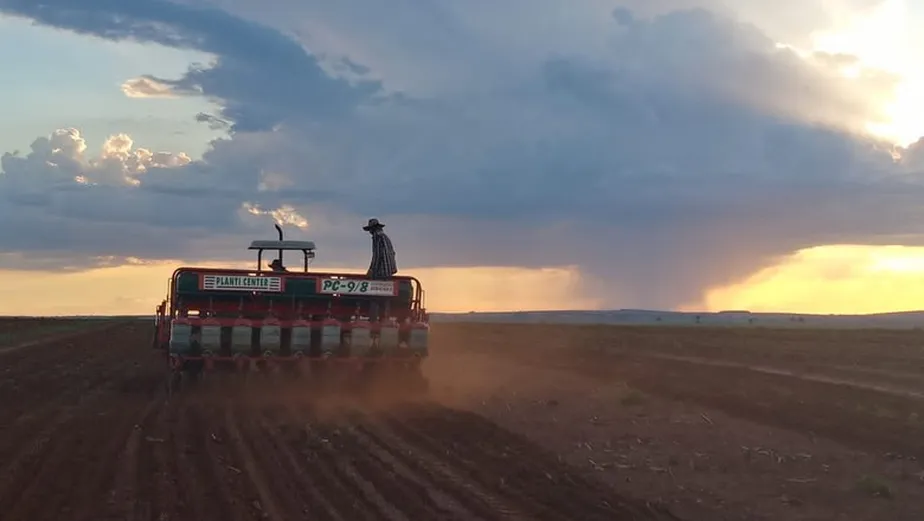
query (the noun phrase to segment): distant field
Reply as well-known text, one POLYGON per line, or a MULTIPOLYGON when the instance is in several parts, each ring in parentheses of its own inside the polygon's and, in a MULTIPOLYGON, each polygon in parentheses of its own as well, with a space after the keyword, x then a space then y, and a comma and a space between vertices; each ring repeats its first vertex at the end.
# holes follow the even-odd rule
POLYGON ((93 320, 66 318, 43 318, 21 317, 0 317, 0 349, 7 347, 37 340, 46 337, 50 337, 100 326, 100 321, 93 320))
MULTIPOLYGON (((473 346, 494 345, 514 339, 521 348, 532 343, 538 357, 542 353, 598 353, 611 356, 629 355, 671 357, 688 357, 806 372, 819 371, 833 374, 848 370, 879 375, 886 381, 888 375, 914 375, 919 381, 924 372, 924 332, 912 330, 865 329, 811 329, 708 327, 687 328, 592 325, 511 324, 454 323, 437 325, 438 335, 450 342, 463 341, 473 346)), ((916 383, 924 389, 924 380, 916 383)))
POLYGON ((892 329, 924 329, 924 312, 907 312, 860 315, 838 315, 787 313, 715 312, 680 312, 649 310, 606 310, 596 311, 576 310, 570 311, 477 312, 458 314, 431 313, 431 319, 437 323, 464 323, 473 322, 482 323, 541 324, 548 323, 597 325, 640 325, 658 327, 726 327, 808 329, 865 329, 869 328, 892 329))

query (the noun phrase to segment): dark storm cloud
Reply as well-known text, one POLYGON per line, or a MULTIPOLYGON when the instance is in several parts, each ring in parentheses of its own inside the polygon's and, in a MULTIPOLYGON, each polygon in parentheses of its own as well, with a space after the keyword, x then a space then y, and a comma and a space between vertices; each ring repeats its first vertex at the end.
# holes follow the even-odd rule
POLYGON ((0 13, 30 18, 37 23, 115 41, 126 40, 155 43, 176 48, 194 49, 216 55, 216 62, 211 65, 194 64, 182 78, 170 80, 151 77, 147 78, 173 87, 174 93, 201 94, 220 99, 224 106, 221 117, 233 121, 235 130, 248 131, 268 130, 287 121, 320 121, 343 116, 380 89, 377 83, 368 81, 355 86, 329 76, 319 67, 317 60, 294 39, 274 29, 233 16, 213 8, 192 6, 164 0, 57 0, 43 1, 21 0, 0 0, 0 13))
MULTIPOLYGON (((585 40, 568 34, 569 52, 554 53, 554 33, 537 42, 543 53, 505 47, 480 32, 479 3, 473 3, 465 22, 452 23, 453 52, 425 47, 405 22, 392 34, 387 17, 375 16, 376 42, 399 41, 391 54, 400 57, 403 44, 425 65, 344 61, 351 74, 382 77, 382 83, 334 78, 287 33, 224 12, 163 2, 0 2, 1 9, 53 26, 112 39, 130 38, 214 53, 215 65, 194 67, 179 79, 152 78, 183 94, 201 93, 226 107, 220 115, 196 115, 204 124, 231 126, 229 137, 215 142, 199 163, 149 170, 135 187, 108 184, 73 193, 65 163, 49 171, 40 155, 26 181, 0 185, 11 202, 5 212, 46 209, 76 222, 124 221, 150 227, 150 234, 118 239, 118 254, 145 256, 192 253, 208 247, 208 235, 229 237, 242 230, 241 203, 248 200, 269 209, 290 205, 307 216, 326 261, 363 263, 366 245, 356 224, 372 214, 387 219, 403 265, 579 265, 588 279, 588 290, 613 305, 673 306, 697 300, 705 288, 734 281, 796 249, 830 242, 914 242, 922 235, 917 151, 911 150, 897 163, 886 146, 832 126, 840 117, 849 127, 876 116, 869 93, 887 91, 890 79, 877 76, 866 82, 845 83, 829 72, 846 57, 822 57, 810 65, 752 27, 702 10, 677 11, 651 18, 626 9, 609 11, 605 51, 570 52, 585 40), (382 94, 389 83, 407 85, 428 75, 442 53, 450 56, 436 69, 466 71, 452 88, 382 94), (469 84, 463 79, 473 71, 483 73, 469 84), (489 40, 499 47, 488 54, 489 40)), ((357 25, 336 24, 357 54, 366 55, 362 29, 372 22, 356 10, 357 25)), ((118 235, 97 235, 69 248, 112 253, 118 235)), ((445 27, 451 14, 436 8, 413 14, 424 35, 428 15, 445 27)), ((0 238, 7 250, 42 247, 12 231, 0 238)), ((538 25, 525 10, 521 24, 509 27, 522 40, 538 25)), ((305 3, 303 16, 324 14, 322 7, 305 3)), ((393 5, 398 14, 415 2, 393 5)))

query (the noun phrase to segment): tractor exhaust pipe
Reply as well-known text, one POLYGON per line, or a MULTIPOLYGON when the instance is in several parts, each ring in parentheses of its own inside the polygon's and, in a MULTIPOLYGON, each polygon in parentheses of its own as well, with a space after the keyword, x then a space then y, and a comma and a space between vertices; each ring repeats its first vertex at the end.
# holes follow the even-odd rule
MULTIPOLYGON (((281 227, 278 223, 274 223, 274 225, 276 229, 278 234, 278 238, 280 242, 283 241, 283 231, 281 227)), ((278 249, 278 257, 277 257, 281 265, 282 262, 283 252, 281 248, 279 251, 278 249)))

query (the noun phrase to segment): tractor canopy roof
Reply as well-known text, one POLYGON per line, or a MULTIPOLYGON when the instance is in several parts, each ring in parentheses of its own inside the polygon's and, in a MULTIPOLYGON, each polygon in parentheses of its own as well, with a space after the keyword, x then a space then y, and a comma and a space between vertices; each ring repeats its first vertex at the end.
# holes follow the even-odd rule
POLYGON ((294 250, 296 251, 315 250, 317 245, 312 241, 286 240, 253 240, 248 249, 251 250, 284 250, 289 251, 294 250))
POLYGON ((275 250, 279 252, 277 259, 281 264, 283 251, 301 251, 304 257, 303 264, 303 271, 307 273, 310 260, 314 258, 316 246, 313 241, 284 240, 281 238, 278 240, 256 240, 252 241, 248 249, 257 251, 257 270, 261 270, 261 265, 263 257, 263 252, 267 250, 275 250))

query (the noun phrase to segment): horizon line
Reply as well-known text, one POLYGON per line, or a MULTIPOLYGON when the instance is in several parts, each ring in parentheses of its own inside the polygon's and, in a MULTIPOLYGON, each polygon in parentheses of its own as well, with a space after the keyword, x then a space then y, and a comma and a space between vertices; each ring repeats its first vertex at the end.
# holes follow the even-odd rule
MULTIPOLYGON (((852 317, 868 317, 924 313, 924 309, 913 309, 901 311, 893 311, 866 313, 834 313, 812 312, 767 311, 733 310, 709 311, 689 311, 634 308, 621 308, 617 309, 559 309, 525 310, 483 311, 430 311, 429 315, 488 315, 574 313, 592 314, 637 313, 691 315, 731 315, 735 314, 750 315, 779 315, 829 317, 833 316, 852 317)), ((0 315, 0 319, 46 318, 53 319, 82 318, 143 318, 154 317, 156 313, 144 314, 108 314, 76 313, 57 315, 0 315)))

